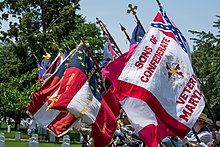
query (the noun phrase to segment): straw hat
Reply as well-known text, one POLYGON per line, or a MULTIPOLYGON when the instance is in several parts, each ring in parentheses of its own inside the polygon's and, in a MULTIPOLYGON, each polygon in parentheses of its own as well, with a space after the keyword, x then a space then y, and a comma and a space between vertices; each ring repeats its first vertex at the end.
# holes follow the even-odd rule
POLYGON ((213 125, 213 121, 209 118, 207 118, 206 123, 210 125, 213 125))
POLYGON ((45 54, 47 55, 43 55, 44 58, 49 59, 50 59, 51 55, 48 53, 45 54))
POLYGON ((203 113, 201 113, 198 119, 199 120, 206 122, 207 118, 207 115, 203 113))

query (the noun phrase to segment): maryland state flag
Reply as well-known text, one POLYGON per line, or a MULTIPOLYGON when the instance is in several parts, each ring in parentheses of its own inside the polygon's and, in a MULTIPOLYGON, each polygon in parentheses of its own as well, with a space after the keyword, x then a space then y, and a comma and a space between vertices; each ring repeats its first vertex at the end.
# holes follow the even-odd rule
POLYGON ((105 91, 103 85, 102 76, 98 68, 85 48, 82 44, 78 49, 76 53, 71 57, 70 62, 64 76, 57 96, 50 98, 48 102, 50 104, 48 108, 53 109, 68 111, 76 117, 82 118, 82 121, 88 124, 88 125, 92 125, 92 130, 91 134, 94 139, 94 145, 97 147, 103 147, 109 144, 117 126, 116 122, 116 118, 113 112, 106 102, 102 95, 105 91))

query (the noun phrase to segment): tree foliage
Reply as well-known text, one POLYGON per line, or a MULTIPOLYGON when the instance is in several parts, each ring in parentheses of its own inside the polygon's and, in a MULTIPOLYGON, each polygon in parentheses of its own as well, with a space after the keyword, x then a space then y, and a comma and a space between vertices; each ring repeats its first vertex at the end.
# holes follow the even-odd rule
POLYGON ((1 30, 0 35, 0 41, 1 45, 0 50, 0 68, 2 69, 0 72, 0 100, 2 108, 0 110, 6 112, 8 115, 12 113, 17 114, 21 112, 20 108, 28 103, 31 98, 31 93, 39 87, 39 83, 37 83, 37 69, 36 60, 33 55, 33 52, 40 61, 42 59, 42 55, 46 52, 50 53, 53 60, 59 51, 70 50, 75 49, 82 37, 88 44, 94 55, 100 62, 102 49, 102 39, 100 31, 94 23, 87 23, 84 17, 76 13, 80 8, 79 0, 43 0, 45 1, 37 0, 28 1, 30 0, 5 0, 0 3, 0 10, 1 12, 0 19, 9 23, 9 30, 1 30))
POLYGON ((19 70, 19 72, 24 73, 31 70, 35 66, 33 63, 35 59, 30 55, 34 51, 38 58, 40 59, 45 50, 55 56, 58 48, 62 50, 66 49, 67 45, 71 49, 75 48, 81 38, 82 37, 88 40, 91 44, 90 48, 98 50, 101 46, 102 42, 99 31, 94 24, 90 23, 86 23, 85 19, 81 16, 76 14, 76 12, 79 8, 79 4, 78 0, 65 0, 61 1, 55 0, 50 0, 42 1, 36 0, 30 1, 26 0, 22 1, 17 0, 13 1, 9 0, 5 0, 0 3, 0 10, 2 10, 2 14, 1 19, 8 21, 10 16, 15 18, 18 21, 10 21, 9 24, 10 28, 6 32, 2 31, 0 38, 5 44, 10 44, 15 55, 19 56, 20 62, 27 68, 19 70), (92 42, 96 41, 96 46, 92 42), (75 42, 72 40, 75 39, 75 42))
POLYGON ((215 24, 212 26, 218 28, 218 34, 216 35, 210 32, 207 33, 203 31, 201 32, 193 31, 189 31, 196 35, 196 38, 192 38, 192 39, 196 45, 194 46, 194 50, 192 54, 192 57, 193 67, 197 76, 201 82, 203 92, 212 111, 214 116, 218 119, 219 119, 220 114, 219 109, 220 111, 220 16, 217 16, 217 21, 213 23, 215 24))

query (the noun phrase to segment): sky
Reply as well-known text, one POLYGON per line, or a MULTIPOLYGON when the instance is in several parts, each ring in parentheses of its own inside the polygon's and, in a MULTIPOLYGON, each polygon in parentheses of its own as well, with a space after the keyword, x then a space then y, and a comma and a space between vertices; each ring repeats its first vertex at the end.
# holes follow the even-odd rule
MULTIPOLYGON (((122 52, 128 51, 129 43, 120 28, 121 23, 126 29, 127 33, 131 36, 133 30, 136 24, 135 16, 127 13, 128 5, 129 4, 135 5, 139 7, 136 11, 139 19, 144 27, 146 32, 152 21, 159 9, 156 0, 81 0, 80 3, 81 10, 77 12, 83 15, 88 22, 96 22, 96 17, 102 20, 107 26, 107 28, 113 37, 122 52)), ((217 29, 212 27, 214 21, 218 20, 217 19, 216 15, 220 15, 220 0, 182 0, 170 1, 160 0, 168 16, 176 25, 185 37, 187 39, 192 51, 193 42, 189 39, 196 36, 187 31, 189 30, 211 32, 215 34, 217 33, 217 29)))
MULTIPOLYGON (((128 4, 132 4, 134 6, 138 6, 138 9, 136 11, 138 17, 146 31, 150 25, 152 21, 159 9, 156 0, 80 0, 80 6, 81 10, 77 11, 84 16, 88 22, 96 22, 96 17, 102 20, 107 26, 107 28, 113 37, 122 52, 128 51, 129 43, 120 28, 121 23, 126 29, 127 33, 131 36, 133 30, 136 25, 136 21, 134 16, 127 13, 128 4)), ((220 0, 182 0, 168 1, 163 0, 159 1, 162 3, 166 12, 168 16, 176 25, 185 37, 192 51, 193 42, 189 39, 196 36, 192 34, 188 30, 211 32, 216 34, 218 30, 212 26, 214 21, 218 20, 217 19, 216 15, 220 15, 220 0)), ((4 22, 2 29, 7 31, 8 27, 8 24, 4 22)))

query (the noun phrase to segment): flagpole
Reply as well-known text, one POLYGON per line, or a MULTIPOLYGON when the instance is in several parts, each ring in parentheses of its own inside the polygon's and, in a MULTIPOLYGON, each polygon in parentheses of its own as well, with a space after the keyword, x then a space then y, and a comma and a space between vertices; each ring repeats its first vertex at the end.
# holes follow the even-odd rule
POLYGON ((201 142, 194 128, 192 128, 192 130, 196 138, 198 143, 202 143, 201 142))
POLYGON ((55 40, 54 38, 53 41, 54 45, 55 43, 56 49, 60 52, 62 51, 60 50, 58 45, 55 40))
POLYGON ((162 5, 159 0, 156 0, 157 3, 159 7, 162 7, 162 5))
POLYGON ((204 93, 203 95, 206 106, 207 109, 212 120, 215 127, 217 131, 219 131, 219 127, 217 125, 215 120, 213 116, 209 105, 207 101, 205 95, 204 97, 204 93))
POLYGON ((136 14, 135 9, 136 11, 138 7, 136 6, 132 7, 132 4, 128 4, 128 7, 131 8, 127 10, 127 13, 131 13, 132 11, 132 16, 133 14, 135 18, 142 29, 145 35, 145 32, 146 34, 145 30, 140 21, 136 14))
POLYGON ((105 31, 111 39, 116 47, 120 54, 122 55, 122 53, 115 41, 110 33, 106 27, 106 26, 101 20, 96 17, 98 24, 99 22, 101 27, 102 26, 105 31))
POLYGON ((36 60, 37 63, 40 63, 37 57, 34 52, 33 50, 32 53, 32 54, 36 60))
POLYGON ((100 21, 96 16, 96 20, 98 20, 96 22, 100 27, 103 33, 106 33, 101 23, 101 19, 100 21))
POLYGON ((97 21, 96 22, 100 27, 106 40, 108 39, 108 36, 103 27, 100 20, 97 18, 96 17, 97 21))
POLYGON ((75 37, 71 37, 73 40, 76 46, 78 46, 78 44, 74 38, 75 37))
POLYGON ((66 43, 64 43, 65 51, 67 51, 69 53, 71 49, 70 48, 66 43))
POLYGON ((122 33, 123 31, 128 41, 131 43, 131 40, 129 36, 126 31, 126 28, 120 24, 121 29, 122 33))
POLYGON ((101 69, 96 60, 92 54, 90 50, 86 44, 85 43, 84 39, 82 37, 81 40, 83 44, 86 48, 86 49, 90 55, 95 64, 99 70, 100 72, 101 70, 101 69))
MULTIPOLYGON (((219 129, 216 123, 215 119, 212 114, 212 112, 206 98, 204 94, 202 92, 202 95, 204 99, 206 107, 208 110, 209 116, 210 114, 211 120, 212 120, 215 127, 218 132, 219 130, 219 129)), ((203 88, 204 90, 205 88, 205 87, 203 83, 204 82, 201 82, 198 78, 198 80, 200 84, 203 88)))
POLYGON ((176 146, 172 138, 169 138, 173 146, 176 147, 176 146))
MULTIPOLYGON (((207 109, 212 121, 213 121, 213 123, 217 131, 219 131, 219 128, 216 123, 215 119, 212 114, 210 107, 204 94, 202 93, 205 103, 207 109)), ((200 84, 203 88, 205 91, 205 87, 203 83, 199 80, 198 80, 200 84)))
POLYGON ((62 17, 60 16, 54 20, 49 26, 49 27, 45 29, 45 32, 48 32, 49 30, 55 23, 57 21, 62 17))

